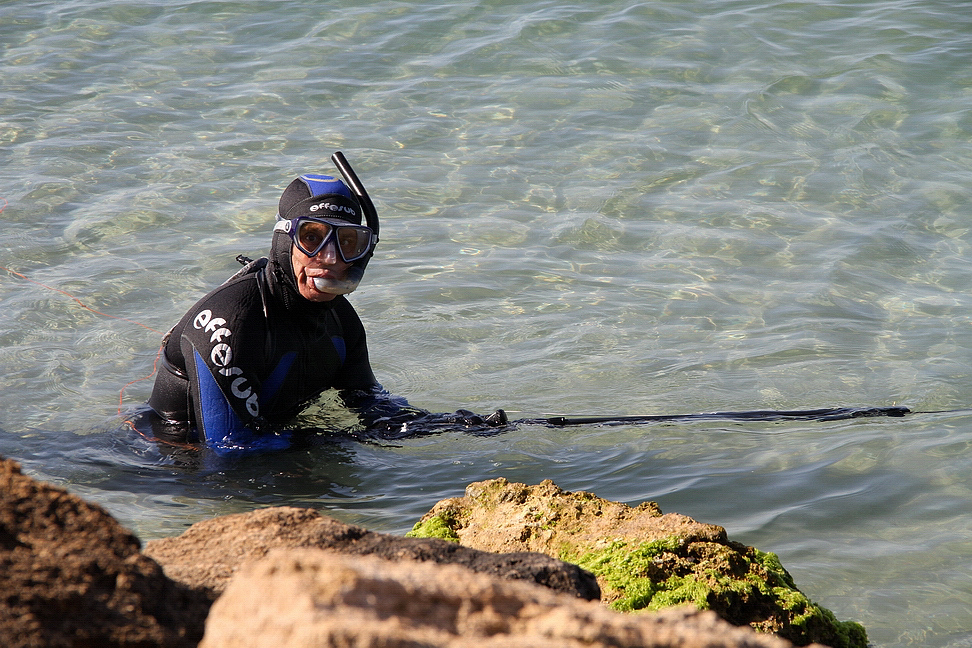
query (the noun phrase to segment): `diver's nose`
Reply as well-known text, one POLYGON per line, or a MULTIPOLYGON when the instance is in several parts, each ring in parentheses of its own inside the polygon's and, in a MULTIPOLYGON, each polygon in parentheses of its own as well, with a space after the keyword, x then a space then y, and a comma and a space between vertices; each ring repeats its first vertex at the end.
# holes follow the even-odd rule
POLYGON ((343 260, 338 253, 336 240, 333 239, 328 241, 320 251, 317 256, 321 263, 328 265, 333 265, 343 260))

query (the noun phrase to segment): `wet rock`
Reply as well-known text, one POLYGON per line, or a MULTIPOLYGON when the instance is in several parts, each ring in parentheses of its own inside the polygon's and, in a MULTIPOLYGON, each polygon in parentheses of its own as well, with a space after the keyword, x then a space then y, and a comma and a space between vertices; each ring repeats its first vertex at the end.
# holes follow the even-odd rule
POLYGON ((202 635, 203 622, 212 599, 168 580, 157 563, 140 553, 140 541, 102 509, 56 487, 33 480, 22 473, 17 462, 0 458, 0 644, 8 648, 33 646, 166 647, 195 646, 202 635))
POLYGON ((462 565, 473 571, 508 579, 526 580, 588 600, 599 600, 600 590, 593 575, 578 567, 541 553, 524 551, 500 554, 481 551, 436 539, 403 538, 374 532, 330 518, 313 510, 288 507, 274 507, 241 514, 220 517, 196 523, 180 536, 146 542, 145 553, 161 564, 169 577, 191 586, 217 594, 222 592, 232 575, 244 562, 262 557, 275 548, 315 548, 346 554, 371 555, 395 561, 408 560, 462 565))
POLYGON ((262 560, 242 567, 213 607, 200 648, 232 648, 353 646, 357 648, 422 647, 431 648, 608 648, 782 648, 793 645, 772 635, 763 635, 729 625, 710 612, 682 609, 647 615, 626 615, 613 612, 598 603, 585 601, 523 581, 502 580, 453 565, 405 562, 393 563, 371 557, 344 556, 322 551, 277 549, 262 560))
POLYGON ((465 496, 441 501, 417 523, 408 536, 442 538, 487 551, 539 551, 577 564, 597 575, 605 603, 618 610, 657 610, 688 603, 699 609, 713 611, 732 624, 779 635, 799 645, 817 642, 838 648, 866 648, 866 632, 859 623, 838 621, 831 612, 817 605, 800 592, 776 556, 729 540, 723 527, 700 523, 680 514, 663 514, 655 503, 647 502, 635 508, 583 492, 567 493, 548 480, 534 487, 498 479, 468 485, 465 496))

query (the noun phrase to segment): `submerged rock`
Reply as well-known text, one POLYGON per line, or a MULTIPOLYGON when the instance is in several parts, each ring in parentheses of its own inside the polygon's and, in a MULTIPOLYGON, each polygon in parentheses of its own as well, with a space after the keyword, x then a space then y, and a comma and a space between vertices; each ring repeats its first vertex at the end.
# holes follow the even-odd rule
POLYGON ((213 607, 200 648, 233 648, 353 646, 360 648, 412 647, 441 648, 638 648, 784 648, 793 644, 772 636, 732 627, 711 613, 685 609, 647 615, 621 615, 595 602, 584 601, 523 581, 501 580, 452 565, 445 566, 411 562, 393 563, 371 557, 336 555, 315 550, 277 550, 262 560, 242 567, 213 607))
POLYGON ((711 610, 735 626, 747 625, 758 631, 774 633, 799 645, 817 642, 837 648, 866 648, 867 636, 860 623, 838 621, 831 612, 814 603, 801 593, 775 555, 728 540, 725 529, 676 514, 663 515, 656 504, 648 501, 635 508, 583 492, 567 493, 548 480, 535 487, 499 479, 469 484, 464 497, 441 500, 415 526, 408 536, 441 538, 486 551, 538 551, 574 563, 596 574, 602 591, 602 600, 618 611, 657 610, 688 603, 701 610, 711 610))
POLYGON ((599 600, 600 591, 593 575, 575 565, 538 552, 491 553, 435 539, 405 538, 374 532, 336 520, 313 510, 288 507, 273 507, 245 513, 225 516, 196 523, 180 536, 146 542, 145 553, 161 564, 170 578, 214 594, 220 594, 241 564, 263 557, 274 548, 312 548, 347 554, 370 555, 392 560, 407 560, 461 565, 473 571, 508 579, 526 580, 587 600, 599 600))
POLYGON ((33 480, 22 473, 17 463, 0 457, 0 593, 0 644, 7 648, 43 646, 158 647, 195 646, 202 635, 203 623, 212 599, 168 580, 157 563, 140 553, 140 541, 101 508, 56 487, 33 480))

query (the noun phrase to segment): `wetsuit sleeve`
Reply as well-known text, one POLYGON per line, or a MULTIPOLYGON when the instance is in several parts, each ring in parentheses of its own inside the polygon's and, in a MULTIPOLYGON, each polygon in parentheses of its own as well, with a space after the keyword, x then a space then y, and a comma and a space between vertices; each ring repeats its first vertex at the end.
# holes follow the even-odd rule
POLYGON ((439 433, 456 430, 484 434, 493 434, 506 428, 509 421, 504 411, 500 410, 483 417, 467 410, 459 409, 452 413, 432 413, 409 404, 406 399, 390 394, 379 384, 367 390, 348 390, 340 393, 345 405, 357 413, 363 426, 363 436, 371 438, 392 439, 439 433))
POLYGON ((452 413, 438 414, 410 405, 405 398, 393 395, 384 389, 375 378, 370 365, 364 329, 350 305, 344 300, 337 305, 342 323, 346 348, 342 376, 334 383, 344 404, 358 415, 365 436, 375 438, 399 438, 424 434, 432 434, 454 429, 469 431, 480 429, 493 431, 507 424, 506 414, 501 410, 484 417, 462 409, 452 413))
POLYGON ((358 415, 359 419, 366 430, 374 430, 395 429, 407 423, 428 415, 427 411, 410 405, 405 398, 392 395, 377 383, 365 389, 343 390, 339 393, 344 404, 358 415))

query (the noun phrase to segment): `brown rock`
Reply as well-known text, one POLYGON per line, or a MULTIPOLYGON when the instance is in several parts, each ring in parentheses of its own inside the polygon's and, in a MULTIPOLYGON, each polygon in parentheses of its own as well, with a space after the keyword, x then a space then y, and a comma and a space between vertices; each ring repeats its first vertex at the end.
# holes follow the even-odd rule
POLYGON ((792 645, 780 638, 730 626, 710 612, 681 609, 652 614, 627 615, 525 582, 501 580, 456 566, 434 566, 427 563, 394 563, 369 557, 355 557, 310 550, 276 550, 261 561, 242 567, 213 607, 200 648, 241 648, 273 646, 296 648, 351 646, 358 648, 424 647, 429 648, 608 648, 784 648, 792 645))
POLYGON ((868 644, 865 628, 852 621, 838 621, 831 612, 815 603, 798 590, 776 555, 728 540, 725 529, 676 514, 663 515, 657 505, 651 501, 634 508, 587 493, 564 491, 548 480, 538 485, 513 484, 502 478, 468 485, 465 497, 442 500, 426 514, 408 535, 452 538, 465 546, 488 551, 537 551, 579 564, 597 575, 604 602, 619 610, 658 609, 689 603, 700 609, 713 611, 732 624, 777 634, 798 645, 817 642, 838 648, 864 648, 868 644))
POLYGON ((139 553, 140 541, 102 509, 56 487, 36 481, 22 474, 18 463, 0 457, 0 593, 0 644, 8 648, 23 646, 168 646, 195 646, 201 635, 202 625, 211 600, 170 581, 155 562, 139 553))
MULTIPOLYGON (((791 645, 777 638, 727 626, 710 613, 680 610, 656 614, 621 615, 579 597, 598 598, 590 573, 534 552, 490 554, 436 539, 406 539, 369 532, 304 509, 278 508, 218 518, 193 526, 182 536, 149 543, 149 552, 165 561, 167 569, 195 590, 167 578, 159 564, 139 551, 139 541, 100 507, 23 475, 15 462, 0 459, 0 646, 195 647, 216 591, 227 589, 207 623, 206 646, 288 645, 422 646, 558 646, 640 646, 781 647, 791 645), (241 562, 263 557, 266 561, 240 570, 241 562), (386 562, 373 556, 382 556, 402 562, 386 562)), ((726 551, 717 528, 674 515, 666 528, 689 530, 691 553, 666 557, 674 562, 716 563, 726 551)), ((557 538, 541 522, 541 509, 531 509, 519 531, 549 544, 557 538)), ((582 522, 588 504, 573 502, 577 516, 557 505, 549 510, 581 532, 591 526, 582 522)), ((640 524, 609 503, 592 504, 602 518, 620 520, 622 526, 640 524)), ((517 486, 498 499, 530 504, 530 494, 517 486)))
POLYGON ((532 486, 500 479, 473 483, 468 486, 464 497, 441 500, 425 515, 417 526, 434 519, 449 519, 455 521, 451 525, 462 545, 488 551, 537 551, 556 556, 566 550, 606 547, 617 538, 637 538, 639 542, 650 542, 676 536, 688 542, 727 542, 726 530, 719 526, 700 523, 681 514, 663 514, 655 502, 646 502, 635 508, 581 491, 565 492, 550 480, 532 486))
POLYGON ((527 580, 589 600, 600 599, 600 591, 593 575, 576 566, 537 552, 522 552, 499 554, 485 552, 437 539, 404 538, 372 532, 360 527, 343 523, 312 510, 287 507, 273 507, 246 513, 215 518, 197 523, 179 536, 146 542, 145 553, 161 564, 169 577, 180 582, 216 593, 222 592, 230 578, 243 562, 263 557, 274 548, 317 548, 345 554, 372 555, 391 560, 410 560, 462 565, 476 572, 491 574, 502 578, 527 580))

